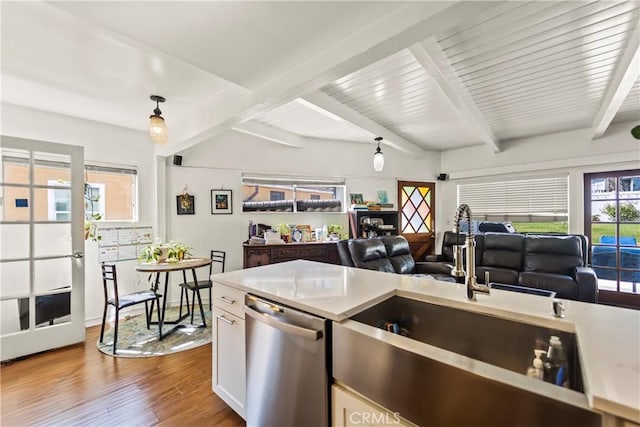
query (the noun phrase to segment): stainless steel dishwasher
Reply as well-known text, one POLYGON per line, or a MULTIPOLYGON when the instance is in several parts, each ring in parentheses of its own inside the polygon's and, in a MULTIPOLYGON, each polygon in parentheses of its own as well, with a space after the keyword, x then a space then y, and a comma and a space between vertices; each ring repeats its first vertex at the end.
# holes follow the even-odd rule
POLYGON ((325 319, 310 315, 248 294, 245 298, 246 328, 246 419, 248 427, 284 427, 315 426, 324 427, 329 425, 329 389, 330 353, 327 347, 330 342, 330 321, 325 319))

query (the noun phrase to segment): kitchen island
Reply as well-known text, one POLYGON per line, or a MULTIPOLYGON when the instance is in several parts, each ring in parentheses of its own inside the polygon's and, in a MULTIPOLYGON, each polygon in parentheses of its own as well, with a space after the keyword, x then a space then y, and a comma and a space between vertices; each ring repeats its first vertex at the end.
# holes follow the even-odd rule
MULTIPOLYGON (((365 270, 300 260, 214 275, 214 312, 218 329, 214 328, 214 390, 235 410, 243 416, 244 384, 244 336, 238 336, 244 326, 242 307, 244 294, 249 293, 331 320, 354 330, 362 329, 362 325, 349 318, 395 295, 458 309, 568 332, 576 334, 585 395, 575 393, 569 399, 573 405, 582 405, 603 415, 603 424, 608 425, 623 420, 640 424, 640 312, 594 304, 568 301, 564 319, 551 316, 551 299, 505 291, 493 290, 489 296, 479 296, 477 301, 468 301, 464 286, 424 278, 365 270), (229 327, 230 320, 238 330, 231 343, 227 342, 230 335, 223 330, 229 327), (235 364, 229 369, 219 364, 230 360, 235 364)), ((438 350, 429 352, 428 357, 446 357, 448 363, 457 363, 472 373, 491 376, 495 381, 512 382, 513 386, 530 388, 534 392, 549 393, 548 384, 538 384, 523 375, 511 375, 501 368, 489 367, 482 363, 470 363, 468 358, 438 350)), ((384 339, 394 341, 397 337, 376 333, 384 339)), ((562 388, 556 394, 562 399, 562 388)))

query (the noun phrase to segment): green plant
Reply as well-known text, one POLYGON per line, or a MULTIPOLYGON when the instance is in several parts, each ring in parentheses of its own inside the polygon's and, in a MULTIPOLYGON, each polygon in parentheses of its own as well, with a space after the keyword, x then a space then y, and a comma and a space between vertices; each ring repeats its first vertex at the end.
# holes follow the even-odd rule
POLYGON ((190 252, 192 248, 184 243, 171 241, 166 243, 158 240, 152 244, 146 246, 142 249, 137 259, 141 262, 161 262, 165 260, 168 262, 177 262, 192 254, 190 252))
MULTIPOLYGON (((620 203, 619 207, 620 215, 620 221, 636 221, 640 219, 640 210, 634 206, 630 201, 626 203, 620 203)), ((605 214, 611 218, 611 219, 615 220, 617 216, 616 210, 614 204, 606 204, 600 211, 605 214)))
POLYGON ((191 247, 182 243, 170 241, 165 246, 167 249, 167 257, 169 262, 174 262, 179 261, 183 259, 188 256, 192 255, 190 251, 191 251, 191 247))

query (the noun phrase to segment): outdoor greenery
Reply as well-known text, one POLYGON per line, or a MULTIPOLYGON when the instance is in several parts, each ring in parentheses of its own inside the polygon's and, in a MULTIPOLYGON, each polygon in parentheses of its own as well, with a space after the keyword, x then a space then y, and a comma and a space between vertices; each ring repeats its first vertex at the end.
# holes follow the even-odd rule
POLYGON ((91 186, 85 183, 84 189, 85 209, 84 234, 85 240, 89 238, 94 241, 99 241, 103 237, 99 234, 96 222, 102 220, 102 215, 98 212, 94 212, 94 204, 99 201, 99 196, 93 196, 91 190, 91 186))
MULTIPOLYGON (((620 211, 620 221, 636 221, 640 220, 640 211, 630 202, 625 203, 620 203, 619 207, 620 211)), ((614 204, 607 204, 601 211, 613 220, 615 220, 616 216, 616 209, 614 204)))
MULTIPOLYGON (((537 223, 511 223, 517 232, 528 233, 568 233, 568 224, 565 222, 539 222, 537 223)), ((591 242, 598 243, 602 235, 612 236, 616 235, 615 223, 593 223, 591 233, 591 242)), ((637 242, 640 242, 640 224, 620 224, 620 235, 635 237, 637 242)))

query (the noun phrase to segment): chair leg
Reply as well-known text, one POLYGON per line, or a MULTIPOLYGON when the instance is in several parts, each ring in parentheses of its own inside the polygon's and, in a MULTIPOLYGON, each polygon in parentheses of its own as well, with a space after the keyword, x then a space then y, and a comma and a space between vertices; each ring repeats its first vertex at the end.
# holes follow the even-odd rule
MULTIPOLYGON (((160 302, 158 298, 157 303, 157 311, 159 322, 158 320, 159 334, 159 340, 162 340, 163 338, 162 332, 163 320, 161 317, 160 308, 160 302)), ((155 301, 156 300, 152 301, 152 306, 151 311, 153 308, 153 304, 155 301)))
POLYGON ((103 312, 103 316, 102 320, 100 336, 100 341, 98 342, 102 343, 103 341, 105 327, 106 319, 108 304, 105 303, 103 312))
POLYGON ((191 312, 191 324, 195 323, 194 322, 195 307, 196 293, 197 289, 196 287, 193 291, 192 297, 191 312))
POLYGON ((115 317, 115 325, 114 332, 113 351, 114 356, 116 353, 116 348, 118 331, 119 317, 119 310, 116 306, 115 317))
MULTIPOLYGON (((206 321, 203 308, 200 291, 199 292, 199 287, 198 289, 197 286, 195 291, 197 295, 200 311, 201 316, 204 327, 206 327, 206 321)), ((193 319, 192 322, 193 324, 193 319)))
POLYGON ((147 329, 150 329, 150 314, 148 305, 148 301, 146 301, 144 302, 145 306, 145 314, 147 329))

